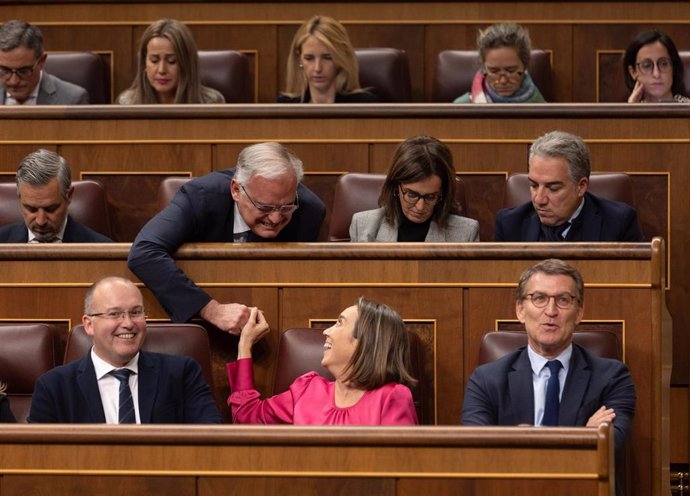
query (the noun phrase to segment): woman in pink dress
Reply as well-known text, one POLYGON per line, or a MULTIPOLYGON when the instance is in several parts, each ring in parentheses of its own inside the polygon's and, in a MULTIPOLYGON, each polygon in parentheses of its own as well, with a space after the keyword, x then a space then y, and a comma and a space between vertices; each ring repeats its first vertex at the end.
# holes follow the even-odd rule
POLYGON ((325 336, 324 353, 321 363, 336 379, 332 382, 311 371, 296 379, 287 391, 264 400, 254 388, 251 353, 252 345, 270 330, 261 310, 253 307, 247 324, 242 328, 238 348, 238 360, 227 364, 231 394, 228 400, 235 423, 315 425, 414 425, 418 423, 411 392, 404 383, 412 385, 417 381, 408 373, 409 355, 409 343, 404 324, 400 316, 388 306, 360 298, 356 304, 344 310, 333 326, 323 331, 325 336))

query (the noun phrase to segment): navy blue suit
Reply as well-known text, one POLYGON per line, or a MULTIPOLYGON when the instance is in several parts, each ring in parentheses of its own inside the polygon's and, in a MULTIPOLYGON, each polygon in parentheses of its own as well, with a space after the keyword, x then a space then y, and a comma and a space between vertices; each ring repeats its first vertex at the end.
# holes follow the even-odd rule
MULTIPOLYGON (((645 241, 639 227, 636 211, 628 205, 622 202, 613 201, 585 193, 585 201, 582 211, 576 220, 578 225, 573 225, 567 237, 566 241, 609 241, 613 242, 618 241, 632 242, 645 241)), ((515 241, 532 242, 541 241, 541 223, 538 215, 530 201, 517 207, 501 210, 497 213, 494 238, 495 241, 515 241)))
MULTIPOLYGON (((112 242, 111 239, 86 226, 75 221, 68 215, 67 223, 64 234, 63 243, 97 243, 112 242)), ((3 226, 0 230, 0 243, 28 243, 28 233, 27 226, 22 222, 3 226)))
MULTIPOLYGON (((234 204, 230 191, 230 182, 234 175, 234 168, 212 173, 185 183, 168 206, 145 225, 134 241, 128 259, 129 269, 140 278, 155 295, 165 310, 174 322, 186 322, 197 314, 212 298, 193 283, 175 263, 172 256, 184 242, 233 242, 234 204)), ((325 216, 325 207, 322 201, 301 182, 298 187, 299 207, 294 213, 290 221, 275 238, 263 239, 250 232, 248 241, 309 242, 317 241, 320 229, 325 216)))
MULTIPOLYGON (((138 362, 138 382, 140 423, 221 423, 222 419, 217 409, 209 388, 203 378, 200 366, 192 358, 140 351, 138 362)), ((82 359, 55 368, 42 375, 36 383, 28 419, 28 423, 105 423, 105 417, 90 350, 82 359)))
MULTIPOLYGON (((571 360, 560 402, 558 426, 585 426, 589 418, 602 406, 615 409, 616 416, 613 422, 615 440, 616 460, 624 460, 624 446, 631 429, 636 403, 635 388, 627 367, 620 361, 598 357, 573 342, 571 360)), ((492 425, 511 426, 522 424, 533 425, 535 416, 532 371, 526 345, 494 362, 482 365, 473 372, 465 390, 461 420, 463 425, 488 426, 492 425)), ((618 479, 623 480, 620 471, 623 465, 617 462, 618 479)), ((622 485, 617 484, 617 493, 622 495, 622 485)))

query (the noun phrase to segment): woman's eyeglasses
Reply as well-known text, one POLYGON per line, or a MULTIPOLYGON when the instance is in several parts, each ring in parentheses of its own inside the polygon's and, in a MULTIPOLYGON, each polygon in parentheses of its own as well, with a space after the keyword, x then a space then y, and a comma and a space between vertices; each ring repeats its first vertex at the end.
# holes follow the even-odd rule
POLYGON ((667 73, 671 71, 673 66, 672 61, 668 58, 663 57, 657 60, 656 62, 650 59, 644 59, 641 61, 636 63, 638 70, 644 75, 648 75, 653 73, 655 65, 660 73, 667 73))

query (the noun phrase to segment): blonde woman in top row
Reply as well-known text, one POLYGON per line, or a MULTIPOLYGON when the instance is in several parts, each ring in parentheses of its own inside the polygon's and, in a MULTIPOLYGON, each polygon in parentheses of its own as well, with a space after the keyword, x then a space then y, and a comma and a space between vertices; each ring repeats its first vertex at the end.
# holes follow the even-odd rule
POLYGON ((451 153, 447 146, 435 138, 426 136, 416 136, 406 140, 397 147, 379 197, 378 203, 381 208, 357 213, 353 216, 349 231, 352 242, 470 242, 479 241, 479 223, 475 220, 454 214, 457 181, 451 153))
POLYGON ((312 103, 321 104, 344 103, 377 103, 376 96, 360 88, 358 62, 346 30, 342 24, 332 18, 324 16, 314 16, 299 28, 292 41, 287 64, 287 78, 285 91, 277 98, 277 103, 312 103))
POLYGON ((137 73, 131 87, 117 97, 117 104, 169 104, 192 103, 213 104, 226 102, 220 91, 201 85, 198 64, 198 50, 192 34, 186 25, 174 19, 161 19, 150 25, 143 34, 139 46, 137 73))

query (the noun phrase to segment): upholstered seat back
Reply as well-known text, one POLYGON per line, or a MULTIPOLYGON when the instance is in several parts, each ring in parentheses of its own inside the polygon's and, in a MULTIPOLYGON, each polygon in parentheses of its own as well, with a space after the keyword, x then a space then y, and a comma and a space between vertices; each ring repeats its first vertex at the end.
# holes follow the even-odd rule
POLYGON ((110 67, 100 55, 90 52, 65 52, 63 53, 49 53, 44 67, 45 71, 61 79, 77 85, 87 90, 90 104, 110 104, 112 100, 110 67))
POLYGON ((160 183, 158 193, 158 211, 163 210, 170 202, 179 190, 183 184, 184 184, 193 178, 189 177, 171 176, 166 178, 160 183))
MULTIPOLYGON (((83 224, 106 236, 112 237, 108 206, 103 186, 98 182, 89 180, 72 182, 74 189, 72 200, 67 211, 74 220, 83 224)), ((18 198, 16 183, 0 183, 0 227, 9 224, 23 222, 21 210, 18 198)))
POLYGON ((0 329, 0 380, 7 384, 7 394, 12 412, 18 422, 25 422, 28 415, 35 383, 40 376, 58 364, 54 344, 54 333, 47 324, 1 324, 0 329))
MULTIPOLYGON (((206 330, 201 326, 196 324, 148 323, 146 338, 142 350, 147 351, 182 356, 189 356, 198 362, 202 369, 203 375, 212 392, 214 391, 209 341, 206 330)), ((65 364, 81 358, 89 351, 92 345, 92 338, 86 334, 83 325, 79 324, 72 329, 68 338, 64 359, 65 364)))
MULTIPOLYGON (((592 173, 590 176, 589 186, 587 191, 595 195, 611 200, 624 202, 634 207, 632 184, 630 177, 625 173, 592 173)), ((508 208, 515 207, 525 203, 531 201, 530 187, 527 173, 516 173, 510 175, 507 181, 506 186, 503 207, 508 208)))
MULTIPOLYGON (((497 332, 487 332, 482 339, 479 352, 479 365, 495 361, 516 349, 528 344, 528 336, 526 332, 516 331, 499 331, 497 332)), ((573 333, 573 342, 587 349, 596 355, 604 358, 621 359, 622 355, 621 345, 615 333, 603 330, 595 331, 577 331, 573 333)))
POLYGON ((411 86, 408 59, 405 51, 392 48, 361 48, 354 51, 359 64, 360 84, 362 88, 370 87, 372 92, 377 96, 380 102, 411 102, 411 86))
MULTIPOLYGON (((477 50, 447 50, 438 53, 433 90, 433 102, 451 102, 458 97, 470 91, 473 78, 481 63, 477 50)), ((528 70, 535 84, 539 89, 547 102, 553 101, 553 95, 551 67, 551 61, 549 53, 538 49, 532 50, 528 70)))
POLYGON ((254 99, 254 90, 249 58, 240 52, 232 50, 221 50, 219 51, 199 51, 199 71, 202 84, 215 89, 222 93, 227 103, 252 103, 254 99))
MULTIPOLYGON (((350 173, 341 176, 337 181, 329 229, 328 241, 350 241, 349 228, 354 213, 378 208, 378 197, 386 176, 382 174, 350 173)), ((464 182, 458 177, 455 197, 456 207, 453 212, 461 215, 467 211, 465 195, 464 182)))

